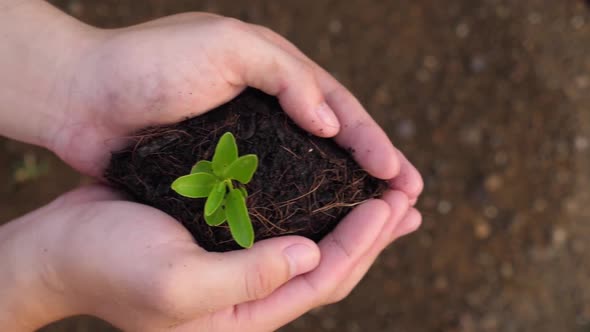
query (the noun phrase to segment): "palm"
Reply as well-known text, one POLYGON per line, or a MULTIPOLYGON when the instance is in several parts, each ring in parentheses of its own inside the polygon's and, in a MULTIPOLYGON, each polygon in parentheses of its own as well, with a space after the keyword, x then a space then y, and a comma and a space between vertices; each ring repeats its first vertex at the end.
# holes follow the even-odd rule
POLYGON ((118 314, 132 312, 146 312, 142 326, 168 326, 173 319, 167 306, 173 301, 175 306, 191 312, 191 324, 197 324, 208 316, 221 314, 208 311, 213 300, 204 304, 194 295, 205 278, 189 272, 198 265, 204 265, 206 252, 194 244, 191 235, 176 221, 162 212, 146 206, 121 200, 118 194, 103 187, 86 187, 67 194, 47 208, 49 220, 54 215, 63 222, 69 236, 62 244, 68 253, 63 263, 78 262, 87 262, 91 264, 78 264, 74 278, 71 275, 67 283, 75 293, 83 293, 85 299, 91 298, 93 302, 103 304, 94 314, 134 330, 145 330, 138 327, 128 326, 129 318, 118 314), (192 294, 193 298, 184 297, 173 289, 192 294), (97 289, 109 289, 108 294, 93 291, 97 289), (94 285, 89 290, 85 285, 94 285), (203 313, 200 317, 194 313, 203 313))
POLYGON ((99 176, 107 161, 110 152, 124 143, 120 138, 145 126, 175 122, 190 116, 198 115, 228 101, 239 93, 245 86, 239 79, 231 77, 228 70, 231 66, 227 61, 233 42, 230 38, 210 38, 220 34, 215 32, 216 25, 207 24, 210 16, 206 14, 189 14, 157 21, 164 26, 155 29, 149 24, 126 30, 115 38, 110 38, 80 64, 78 78, 81 86, 76 87, 84 93, 71 95, 69 123, 65 125, 69 132, 65 150, 62 157, 80 171, 95 176, 99 176), (192 23, 183 23, 190 18, 192 23), (201 31, 196 36, 193 31, 201 31))
POLYGON ((422 181, 417 171, 392 145, 387 136, 352 95, 330 75, 310 60, 285 39, 262 27, 249 25, 207 14, 194 13, 168 17, 135 27, 98 33, 82 60, 74 68, 76 74, 70 83, 65 120, 52 148, 67 162, 80 172, 99 177, 110 159, 110 152, 125 145, 124 137, 143 127, 176 122, 191 116, 199 115, 231 99, 249 85, 276 96, 287 113, 299 126, 315 135, 334 138, 341 145, 356 151, 354 157, 370 174, 383 179, 391 179, 399 174, 401 179, 392 186, 405 192, 414 200, 422 190, 422 181), (335 126, 325 119, 337 117, 335 126))

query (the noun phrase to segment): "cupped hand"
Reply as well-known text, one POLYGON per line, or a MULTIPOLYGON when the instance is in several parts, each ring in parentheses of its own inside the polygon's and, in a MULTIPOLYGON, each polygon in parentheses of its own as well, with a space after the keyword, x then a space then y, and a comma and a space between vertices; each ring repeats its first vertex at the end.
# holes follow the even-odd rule
POLYGON ((422 180, 418 172, 392 144, 386 135, 348 90, 281 36, 266 28, 219 16, 201 13, 190 13, 168 17, 128 28, 112 30, 96 30, 88 37, 94 42, 86 42, 74 64, 74 74, 68 82, 66 108, 60 124, 54 132, 50 148, 76 169, 93 176, 100 176, 109 160, 110 152, 124 145, 124 137, 145 126, 171 123, 201 114, 232 99, 249 85, 276 96, 287 113, 301 127, 318 136, 334 137, 339 144, 355 151, 354 156, 363 167, 376 177, 391 180, 392 188, 405 192, 414 202, 422 190, 422 180))
MULTIPOLYGON (((94 314, 128 331, 196 330, 219 331, 257 331, 274 330, 315 307, 340 300, 352 290, 384 248, 395 239, 416 229, 420 223, 420 214, 412 207, 422 189, 422 180, 416 170, 393 145, 356 99, 332 77, 283 38, 268 29, 215 15, 194 13, 175 16, 124 29, 104 30, 83 27, 61 39, 57 53, 29 68, 23 86, 40 87, 31 105, 44 110, 35 116, 12 113, 20 126, 9 129, 9 136, 48 147, 76 169, 91 176, 100 177, 110 158, 110 153, 125 144, 125 137, 145 126, 171 123, 203 113, 228 101, 250 85, 276 96, 287 113, 301 127, 318 136, 333 137, 341 146, 355 150, 354 157, 371 175, 391 181, 391 188, 381 199, 371 200, 357 207, 319 245, 300 237, 289 236, 261 241, 250 249, 221 254, 207 252, 194 243, 189 233, 176 221, 158 210, 127 201, 105 187, 84 188, 65 195, 49 205, 0 228, 0 252, 11 265, 0 270, 0 276, 32 294, 29 298, 16 291, 16 303, 0 302, 8 310, 0 310, 0 327, 21 323, 31 326, 34 317, 41 316, 54 319, 78 313, 94 314), (32 69, 55 63, 65 69, 62 82, 56 73, 40 75, 32 69), (14 320, 14 311, 22 307, 31 319, 14 320), (63 112, 53 112, 52 105, 64 106, 63 112), (41 281, 34 286, 36 273, 41 281), (48 292, 35 292, 46 287, 48 292)), ((36 2, 26 2, 23 12, 29 16, 39 12, 36 2)), ((59 25, 64 19, 52 20, 56 25, 75 31, 75 22, 59 25)), ((45 17, 58 15, 45 7, 45 17)), ((20 63, 17 55, 6 63, 20 63)), ((11 295, 6 287, 1 295, 11 295)))
POLYGON ((72 307, 103 318, 126 330, 157 331, 163 330, 256 331, 274 330, 313 308, 343 299, 362 278, 381 251, 395 239, 416 229, 422 220, 418 211, 412 208, 424 185, 419 174, 348 90, 281 36, 265 28, 214 15, 197 13, 178 15, 123 29, 93 31, 74 64, 75 74, 68 81, 66 108, 47 146, 80 172, 100 177, 110 158, 110 153, 124 145, 126 136, 145 126, 171 123, 203 113, 232 99, 249 85, 276 96, 287 113, 301 127, 318 136, 333 137, 340 145, 352 149, 359 164, 376 177, 389 180, 391 188, 382 199, 370 201, 354 209, 335 230, 317 245, 303 238, 290 236, 260 241, 251 249, 221 254, 207 252, 195 245, 189 233, 170 217, 152 208, 124 201, 105 188, 88 188, 68 194, 43 212, 63 221, 62 234, 54 246, 61 278, 54 277, 54 287, 72 298, 72 307))
POLYGON ((57 303, 62 303, 64 310, 58 315, 91 314, 100 317, 127 331, 270 331, 284 325, 314 307, 341 300, 358 283, 379 252, 396 238, 413 230, 419 224, 419 214, 411 208, 407 195, 393 190, 381 200, 373 200, 356 209, 329 235, 317 245, 305 238, 290 236, 260 241, 250 249, 226 253, 210 253, 195 245, 190 234, 176 221, 156 209, 123 200, 118 194, 103 186, 90 186, 66 194, 50 204, 12 223, 36 229, 19 241, 29 241, 30 250, 37 253, 37 261, 29 262, 28 266, 40 267, 41 280, 55 294, 59 294, 59 300, 46 296, 41 300, 50 304, 54 311, 57 303))

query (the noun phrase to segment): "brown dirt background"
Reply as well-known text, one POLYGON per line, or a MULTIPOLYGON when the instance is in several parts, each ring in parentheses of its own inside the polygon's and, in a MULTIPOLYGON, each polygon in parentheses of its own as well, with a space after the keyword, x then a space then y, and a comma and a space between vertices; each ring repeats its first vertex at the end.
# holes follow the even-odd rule
MULTIPOLYGON (((343 303, 315 310, 281 331, 388 331, 411 332, 434 331, 555 331, 590 332, 590 7, 582 0, 486 0, 412 1, 356 0, 252 1, 208 0, 103 0, 54 0, 59 7, 85 21, 104 27, 117 27, 183 11, 211 11, 272 27, 333 73, 354 92, 402 150, 414 161, 425 177, 426 187, 420 206, 426 216, 421 231, 402 240, 387 250, 353 294, 343 303)), ((4 222, 44 204, 66 190, 88 180, 80 177, 44 150, 0 138, 0 222, 4 222), (16 181, 24 163, 37 174, 27 181, 16 181)), ((79 318, 52 325, 42 331, 113 331, 107 326, 90 318, 79 318)))

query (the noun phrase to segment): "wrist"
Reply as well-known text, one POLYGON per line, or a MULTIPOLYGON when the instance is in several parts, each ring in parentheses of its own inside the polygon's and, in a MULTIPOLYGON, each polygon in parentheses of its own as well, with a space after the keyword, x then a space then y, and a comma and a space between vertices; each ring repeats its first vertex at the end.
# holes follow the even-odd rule
POLYGON ((7 331, 32 331, 56 320, 77 314, 67 294, 60 272, 56 270, 57 262, 55 241, 46 236, 51 233, 56 234, 56 230, 46 231, 50 222, 42 222, 26 216, 0 227, 0 260, 4 266, 0 270, 0 330, 7 331))
POLYGON ((0 13, 0 30, 4 32, 0 37, 0 43, 4 46, 0 56, 0 121, 0 135, 49 148, 54 137, 60 131, 60 125, 66 117, 65 110, 68 105, 70 96, 76 93, 75 88, 74 75, 76 64, 92 43, 98 33, 97 29, 90 27, 61 12, 44 1, 20 1, 0 0, 0 7, 5 6, 0 13))

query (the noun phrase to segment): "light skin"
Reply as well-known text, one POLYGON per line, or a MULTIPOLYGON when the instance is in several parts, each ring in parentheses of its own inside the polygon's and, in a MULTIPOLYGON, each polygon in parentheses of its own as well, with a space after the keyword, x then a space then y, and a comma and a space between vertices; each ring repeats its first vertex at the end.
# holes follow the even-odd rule
POLYGON ((55 320, 80 313, 96 315, 127 331, 273 331, 313 308, 343 299, 363 277, 381 251, 396 239, 417 229, 422 217, 413 207, 423 187, 419 173, 401 154, 353 96, 344 87, 282 37, 265 28, 209 14, 193 13, 174 16, 123 29, 102 30, 84 25, 38 0, 0 0, 0 108, 0 135, 48 148, 80 172, 100 179, 111 151, 125 144, 125 135, 148 125, 172 123, 190 116, 197 116, 239 94, 248 85, 277 96, 287 114, 303 128, 318 136, 333 137, 341 146, 354 148, 357 162, 376 177, 389 180, 391 189, 382 197, 357 207, 319 245, 300 237, 289 236, 257 242, 251 249, 226 253, 208 253, 194 243, 189 233, 170 217, 155 209, 130 202, 105 186, 90 186, 73 191, 40 209, 0 227, 0 331, 30 331, 55 320))

